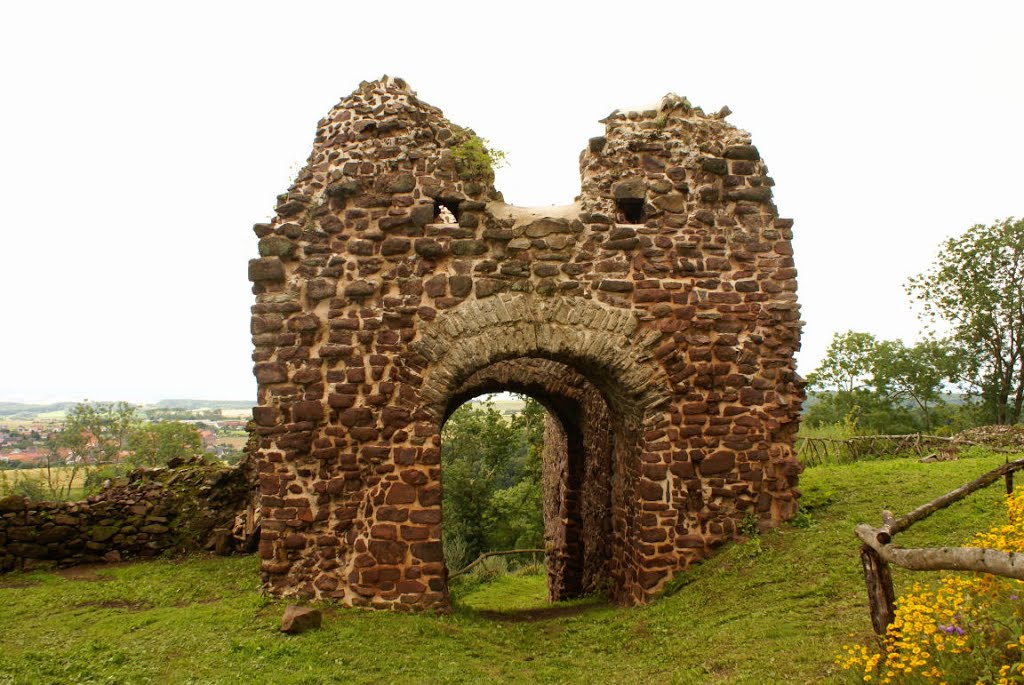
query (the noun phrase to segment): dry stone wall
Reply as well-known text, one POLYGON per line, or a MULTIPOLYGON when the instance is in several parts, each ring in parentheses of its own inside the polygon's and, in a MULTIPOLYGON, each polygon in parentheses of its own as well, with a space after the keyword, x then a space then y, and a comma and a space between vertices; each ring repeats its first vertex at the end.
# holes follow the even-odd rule
POLYGON ((553 597, 602 584, 619 603, 644 602, 673 576, 734 535, 744 518, 768 527, 794 513, 799 466, 792 447, 803 391, 793 363, 800 331, 790 220, 778 219, 767 169, 748 134, 672 95, 647 111, 615 111, 581 156, 582 193, 571 206, 536 209, 505 205, 475 136, 418 99, 403 81, 386 77, 362 85, 320 121, 310 160, 278 203, 272 223, 255 225, 260 256, 248 265, 256 300, 252 310, 253 357, 259 390, 254 429, 261 491, 263 583, 273 595, 336 599, 350 605, 406 609, 445 609, 449 603, 441 539, 440 426, 457 403, 476 391, 519 388, 542 399, 552 413, 547 520, 553 597))
POLYGON ((198 550, 210 543, 216 531, 229 532, 237 514, 246 509, 252 497, 253 479, 245 467, 230 468, 189 462, 176 468, 135 471, 95 496, 79 502, 34 501, 18 495, 0 499, 0 571, 20 570, 43 565, 67 566, 153 557, 163 553, 198 550))

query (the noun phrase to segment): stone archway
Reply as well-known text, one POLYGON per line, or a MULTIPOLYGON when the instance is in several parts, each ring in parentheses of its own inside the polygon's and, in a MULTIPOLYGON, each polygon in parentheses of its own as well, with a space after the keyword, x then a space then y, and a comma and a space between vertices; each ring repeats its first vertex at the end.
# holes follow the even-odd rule
POLYGON ((800 339, 789 221, 777 218, 766 168, 746 133, 672 95, 648 112, 614 112, 581 157, 582 191, 573 206, 521 209, 504 204, 470 131, 453 125, 396 78, 361 85, 320 123, 309 163, 279 202, 273 223, 256 225, 261 257, 249 263, 256 296, 252 324, 259 406, 253 411, 263 519, 260 549, 264 586, 272 595, 334 598, 346 604, 411 610, 449 606, 441 542, 440 428, 453 402, 486 388, 525 389, 544 400, 557 418, 550 427, 567 446, 549 490, 550 506, 566 513, 550 532, 552 595, 559 598, 603 582, 620 603, 644 602, 677 573, 732 537, 744 518, 769 527, 794 512, 798 467, 792 448, 803 390, 792 359, 800 339), (445 223, 442 208, 457 220, 445 223))
MULTIPOLYGON (((667 375, 650 357, 650 347, 659 336, 638 336, 638 318, 629 310, 619 310, 590 301, 510 293, 467 302, 439 315, 411 348, 414 356, 409 365, 423 365, 422 414, 433 417, 439 433, 445 411, 463 398, 494 389, 520 390, 544 401, 557 419, 548 426, 550 446, 566 444, 566 454, 549 455, 546 465, 546 513, 551 597, 560 600, 605 586, 613 598, 626 603, 643 595, 641 584, 653 574, 666 575, 673 569, 663 568, 634 543, 641 539, 637 496, 644 460, 664 459, 645 439, 671 424, 666 410, 671 400, 667 375)), ((650 497, 665 498, 662 488, 650 497)))
MULTIPOLYGON (((460 386, 450 403, 449 408, 482 393, 511 391, 532 397, 546 409, 542 462, 544 539, 548 577, 549 600, 557 601, 606 590, 614 599, 623 588, 621 573, 627 536, 623 534, 625 503, 632 501, 631 492, 626 491, 622 465, 615 467, 616 445, 630 444, 622 435, 628 428, 616 420, 601 392, 581 374, 564 364, 549 359, 524 357, 497 362, 475 373, 460 386)), ((619 461, 627 464, 630 460, 620 452, 619 461)))

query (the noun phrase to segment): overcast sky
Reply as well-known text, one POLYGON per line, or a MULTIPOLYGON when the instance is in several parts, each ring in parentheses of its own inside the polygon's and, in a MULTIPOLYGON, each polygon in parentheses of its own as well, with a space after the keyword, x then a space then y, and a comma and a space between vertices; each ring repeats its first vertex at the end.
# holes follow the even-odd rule
POLYGON ((712 112, 728 104, 732 123, 751 132, 775 179, 779 214, 795 219, 795 246, 805 330, 798 368, 805 375, 817 365, 833 332, 854 329, 913 342, 920 328, 903 290, 906 278, 927 268, 941 240, 970 226, 1024 213, 1024 3, 1016 2, 587 2, 371 2, 22 2, 5 4, 0 29, 0 196, 3 200, 0 282, 0 400, 125 400, 142 402, 171 397, 253 399, 246 262, 257 253, 251 224, 269 219, 272 205, 308 156, 317 121, 363 80, 400 75, 426 100, 508 153, 509 166, 498 173, 497 186, 514 205, 568 204, 579 191, 578 154, 612 109, 652 101, 671 91, 712 112))

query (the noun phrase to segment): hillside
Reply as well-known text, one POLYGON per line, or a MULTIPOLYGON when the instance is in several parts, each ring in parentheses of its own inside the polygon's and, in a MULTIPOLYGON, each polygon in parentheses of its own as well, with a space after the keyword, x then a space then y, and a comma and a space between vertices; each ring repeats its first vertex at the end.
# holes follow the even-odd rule
MULTIPOLYGON (((988 454, 933 464, 896 460, 811 468, 801 477, 807 511, 797 523, 731 546, 678 580, 674 592, 647 606, 622 610, 595 599, 553 606, 544 603, 544 579, 541 575, 509 576, 480 586, 456 588, 456 609, 450 616, 405 615, 330 608, 321 631, 290 637, 276 631, 285 604, 259 596, 256 558, 200 558, 119 565, 109 568, 0 576, 0 682, 383 683, 781 683, 848 682, 834 672, 833 658, 842 644, 870 636, 870 626, 853 525, 878 521, 882 507, 902 513, 1003 462, 1005 456, 988 454)), ((958 541, 995 521, 1001 486, 997 485, 935 516, 901 537, 905 545, 958 541)), ((894 570, 897 589, 935 575, 894 570)))
POLYGON ((186 399, 163 399, 151 405, 146 405, 147 409, 157 408, 158 409, 186 409, 190 410, 201 409, 234 409, 251 410, 255 403, 255 400, 208 400, 186 399))
MULTIPOLYGON (((31 421, 41 418, 62 418, 64 413, 75 406, 78 402, 59 402, 47 404, 37 404, 10 402, 0 402, 0 419, 31 421)), ((212 400, 190 399, 164 399, 152 404, 140 405, 143 409, 180 409, 187 410, 210 409, 218 409, 248 412, 255 405, 255 400, 212 400)))
POLYGON ((74 406, 75 402, 62 402, 47 404, 34 404, 11 402, 0 402, 0 417, 12 419, 29 420, 36 418, 39 414, 47 414, 60 412, 64 412, 74 406))

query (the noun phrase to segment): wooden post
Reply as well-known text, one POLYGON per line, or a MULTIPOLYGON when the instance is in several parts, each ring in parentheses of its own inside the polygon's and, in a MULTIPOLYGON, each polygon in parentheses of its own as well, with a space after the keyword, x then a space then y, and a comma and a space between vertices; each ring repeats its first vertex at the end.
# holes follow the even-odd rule
POLYGON ((1013 481, 1013 471, 1010 471, 1005 474, 1005 487, 1007 496, 1012 495, 1014 486, 1013 481))
POLYGON ((887 627, 894 621, 894 590, 889 565, 881 559, 877 552, 867 545, 862 545, 861 552, 861 559, 864 572, 872 623, 875 632, 879 635, 885 635, 887 627))

